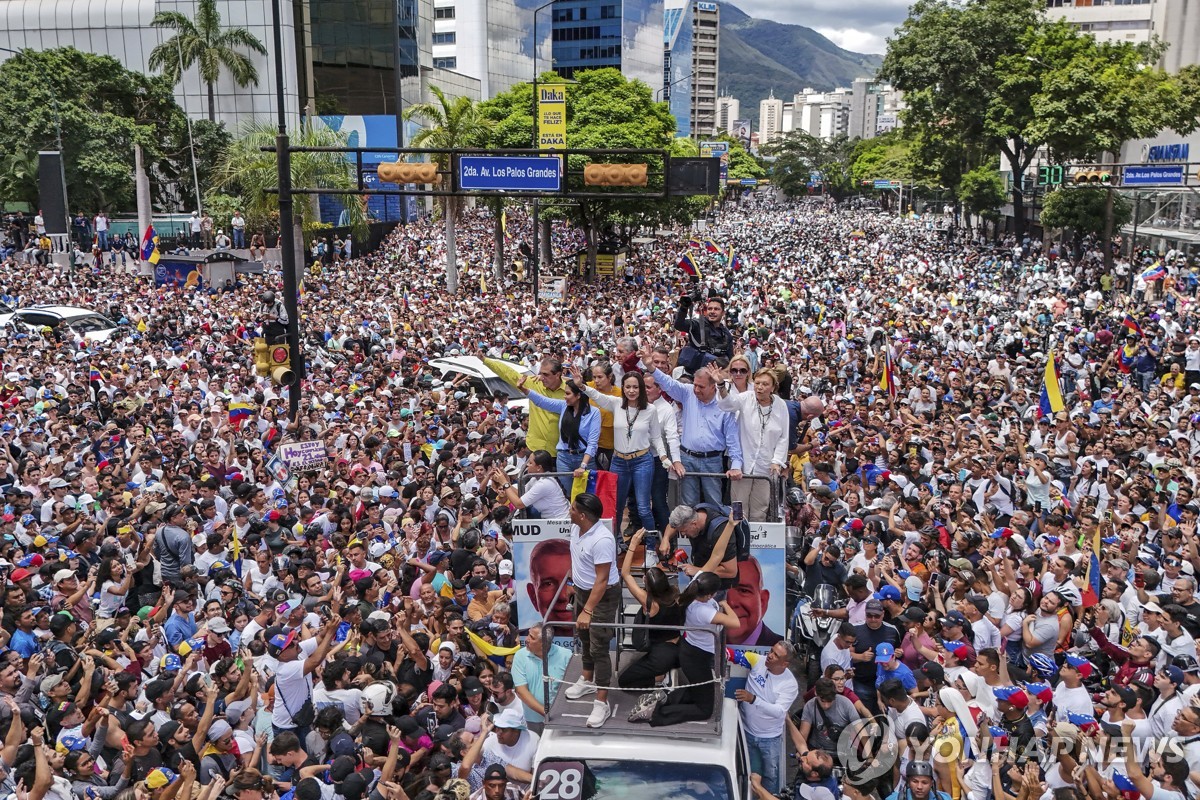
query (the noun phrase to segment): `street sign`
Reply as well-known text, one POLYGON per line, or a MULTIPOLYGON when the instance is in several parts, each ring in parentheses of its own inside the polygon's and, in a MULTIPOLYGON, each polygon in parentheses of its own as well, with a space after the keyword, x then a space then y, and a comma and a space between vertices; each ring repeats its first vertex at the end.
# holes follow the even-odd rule
POLYGON ((899 181, 880 179, 874 179, 873 183, 874 189, 898 189, 902 187, 902 183, 899 181))
POLYGON ((1184 168, 1181 164, 1173 166, 1128 166, 1124 168, 1121 182, 1123 186, 1166 185, 1181 185, 1184 181, 1184 168))
POLYGON ((522 156, 462 156, 459 160, 459 189, 471 191, 534 191, 557 192, 561 187, 561 159, 555 156, 528 157, 522 156))
POLYGON ((304 442, 294 442, 281 444, 278 449, 278 455, 289 468, 296 471, 306 471, 322 469, 326 466, 327 455, 324 443, 320 441, 306 441, 304 442))
POLYGON ((740 185, 745 186, 757 186, 758 182, 757 179, 749 178, 744 178, 740 180, 740 185))

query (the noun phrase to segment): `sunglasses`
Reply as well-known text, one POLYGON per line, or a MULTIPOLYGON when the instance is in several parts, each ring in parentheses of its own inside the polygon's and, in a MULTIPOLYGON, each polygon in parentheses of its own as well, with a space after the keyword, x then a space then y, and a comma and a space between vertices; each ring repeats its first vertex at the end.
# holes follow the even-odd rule
POLYGON ((743 368, 730 368, 730 374, 748 374, 750 370, 743 368))

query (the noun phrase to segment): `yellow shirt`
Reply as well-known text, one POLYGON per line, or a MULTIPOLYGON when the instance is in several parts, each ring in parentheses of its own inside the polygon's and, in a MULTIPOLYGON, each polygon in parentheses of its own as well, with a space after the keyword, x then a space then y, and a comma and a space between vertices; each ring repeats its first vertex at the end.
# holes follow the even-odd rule
MULTIPOLYGON (((544 450, 552 455, 556 455, 559 438, 559 415, 540 408, 530 403, 528 409, 529 426, 526 438, 527 445, 531 451, 544 450)), ((508 364, 498 359, 483 358, 485 365, 512 386, 518 386, 521 375, 508 364)), ((525 386, 549 398, 560 399, 564 398, 564 390, 561 384, 558 389, 552 391, 547 389, 541 379, 535 376, 528 379, 525 386)))
MULTIPOLYGON (((601 449, 614 450, 614 413, 597 404, 592 404, 601 414, 602 426, 597 447, 601 449)), ((601 393, 614 397, 621 397, 621 391, 615 384, 606 392, 601 393)), ((590 387, 595 388, 594 383, 588 383, 590 387)))

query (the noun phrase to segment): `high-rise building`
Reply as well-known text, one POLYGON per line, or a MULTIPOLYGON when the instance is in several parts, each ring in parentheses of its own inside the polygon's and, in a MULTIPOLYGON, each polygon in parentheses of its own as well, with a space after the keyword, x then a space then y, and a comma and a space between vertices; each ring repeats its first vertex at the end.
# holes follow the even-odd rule
POLYGON ((628 78, 641 80, 649 86, 659 86, 664 74, 663 29, 664 13, 663 0, 561 0, 551 7, 553 69, 564 78, 571 78, 578 71, 603 67, 616 67, 628 78))
POLYGON ((694 46, 694 26, 693 22, 694 4, 691 0, 666 0, 664 7, 663 29, 664 33, 664 64, 661 94, 676 122, 676 137, 688 137, 692 130, 692 97, 695 74, 692 67, 694 46))
POLYGON ((793 129, 805 132, 816 137, 827 140, 848 133, 848 124, 850 113, 850 101, 852 90, 844 88, 834 90, 830 92, 817 92, 809 87, 794 97, 793 129))
POLYGON ((760 101, 759 118, 759 133, 758 140, 761 145, 765 145, 782 136, 783 100, 774 98, 773 89, 768 98, 760 101))
POLYGON ((696 136, 711 136, 717 132, 717 101, 719 74, 720 6, 716 3, 706 0, 693 0, 693 46, 692 61, 693 79, 691 95, 691 112, 692 134, 696 136))
POLYGON ((724 96, 716 98, 716 133, 732 133, 734 129, 734 121, 740 119, 740 101, 736 98, 728 96, 724 96))
POLYGON ((890 86, 869 78, 859 78, 854 80, 850 93, 848 117, 846 134, 852 139, 856 138, 869 139, 900 125, 899 113, 904 107, 901 93, 890 86))
POLYGON ((541 41, 534 43, 534 9, 518 7, 513 0, 434 0, 434 12, 432 54, 434 66, 454 70, 479 80, 481 96, 489 98, 505 91, 515 84, 532 81, 534 70, 534 51, 538 53, 537 68, 539 72, 550 69, 550 42, 552 23, 548 8, 538 15, 537 38, 541 41))

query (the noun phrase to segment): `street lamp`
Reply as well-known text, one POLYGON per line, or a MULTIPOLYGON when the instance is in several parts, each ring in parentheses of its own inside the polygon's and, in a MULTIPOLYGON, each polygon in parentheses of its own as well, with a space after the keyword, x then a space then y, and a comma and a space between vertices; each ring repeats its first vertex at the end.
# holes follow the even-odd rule
MULTIPOLYGON (((545 9, 554 5, 559 0, 549 0, 533 10, 533 71, 532 82, 533 106, 532 145, 535 150, 539 148, 538 91, 538 77, 537 66, 540 43, 538 36, 538 14, 545 9)), ((532 258, 530 272, 532 285, 533 301, 536 308, 538 301, 540 263, 539 240, 539 215, 540 205, 539 200, 535 197, 532 204, 532 258)), ((553 51, 550 61, 553 65, 553 51)))
POLYGON ((655 92, 654 101, 659 102, 661 98, 669 101, 669 91, 670 87, 696 76, 694 71, 668 84, 655 92))

